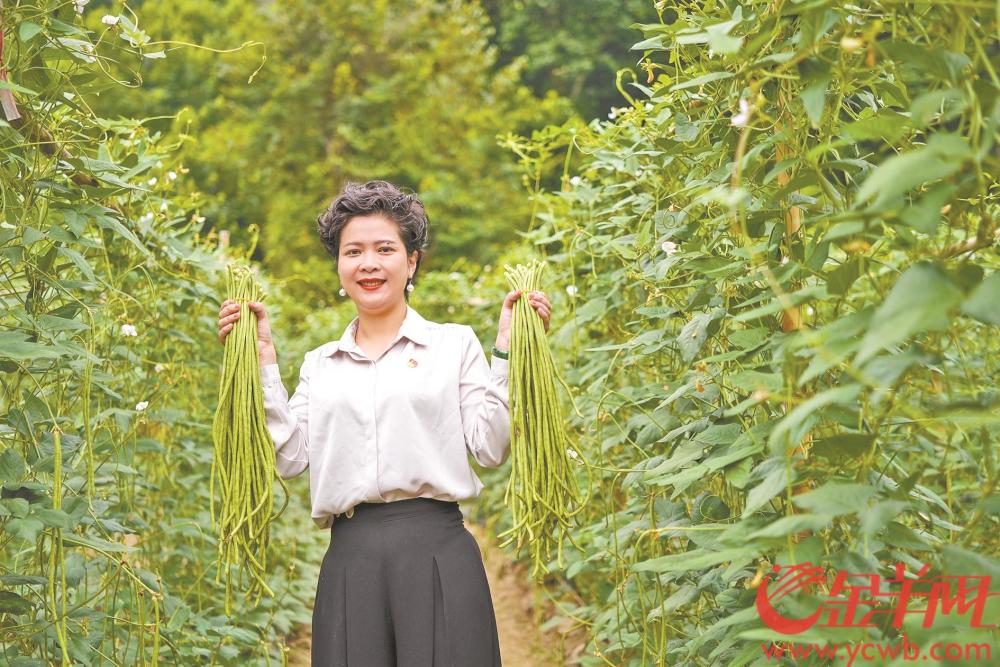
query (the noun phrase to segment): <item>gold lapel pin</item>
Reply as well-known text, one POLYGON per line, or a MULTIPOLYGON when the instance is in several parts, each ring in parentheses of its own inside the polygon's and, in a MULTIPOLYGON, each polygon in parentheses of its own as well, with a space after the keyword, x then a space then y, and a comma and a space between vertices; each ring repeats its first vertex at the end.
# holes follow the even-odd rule
POLYGON ((410 358, 407 363, 410 368, 416 368, 418 364, 416 360, 412 358, 410 358))

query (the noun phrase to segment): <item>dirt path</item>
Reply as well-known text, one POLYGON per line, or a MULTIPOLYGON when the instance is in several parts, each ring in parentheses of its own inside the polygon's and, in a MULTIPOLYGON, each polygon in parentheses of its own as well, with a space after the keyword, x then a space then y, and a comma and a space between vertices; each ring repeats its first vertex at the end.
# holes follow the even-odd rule
MULTIPOLYGON (((575 637, 571 643, 556 629, 543 634, 539 628, 550 618, 551 610, 544 597, 533 588, 525 567, 512 561, 492 540, 487 528, 466 517, 466 526, 478 541, 483 554, 483 560, 490 586, 498 627, 498 631, 504 667, 564 667, 567 663, 564 657, 564 645, 581 643, 582 637, 575 637)), ((289 665, 293 667, 310 667, 309 627, 305 627, 301 636, 290 642, 289 665)))
POLYGON ((493 543, 486 528, 467 519, 466 526, 476 538, 483 553, 483 561, 489 582, 498 628, 502 660, 505 667, 563 667, 561 643, 553 632, 547 637, 539 629, 549 619, 548 610, 542 607, 534 591, 524 566, 515 563, 493 543))

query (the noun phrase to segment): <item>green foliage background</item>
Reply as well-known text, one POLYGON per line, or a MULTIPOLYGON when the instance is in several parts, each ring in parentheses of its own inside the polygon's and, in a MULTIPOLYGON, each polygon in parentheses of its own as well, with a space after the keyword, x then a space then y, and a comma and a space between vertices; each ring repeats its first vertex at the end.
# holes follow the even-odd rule
MULTIPOLYGON (((434 245, 411 303, 431 320, 472 323, 486 342, 494 335, 506 264, 545 256, 555 313, 550 342, 582 416, 567 408, 574 442, 594 467, 595 495, 573 537, 585 548, 543 582, 565 619, 587 630, 580 665, 746 665, 764 662, 759 643, 783 638, 764 629, 753 607, 754 590, 771 565, 810 561, 841 570, 892 575, 894 565, 998 578, 997 376, 1000 282, 997 272, 997 10, 987 3, 789 2, 629 3, 632 55, 592 18, 613 16, 607 3, 386 2, 137 4, 91 3, 80 16, 69 3, 5 2, 3 59, 21 118, 0 123, 0 265, 3 269, 0 344, 0 629, 5 663, 278 663, 295 626, 306 623, 325 534, 310 528, 304 479, 275 530, 277 599, 225 618, 214 574, 216 546, 207 507, 211 420, 222 353, 213 336, 225 262, 250 252, 262 270, 287 387, 305 351, 340 334, 354 308, 335 299, 336 276, 314 237, 314 218, 346 179, 386 178, 416 189, 430 208, 434 245), (636 66, 602 82, 580 77, 616 62, 636 66), (587 108, 609 98, 620 111, 587 108), (230 246, 220 248, 219 229, 233 234, 230 246)), ((958 618, 925 630, 915 615, 902 628, 913 642, 998 640, 958 618)), ((498 532, 508 525, 501 498, 510 464, 480 473, 487 485, 476 510, 498 532)), ((814 628, 804 641, 857 641, 861 631, 814 628)), ((902 631, 887 624, 863 636, 869 641, 894 641, 902 631)))

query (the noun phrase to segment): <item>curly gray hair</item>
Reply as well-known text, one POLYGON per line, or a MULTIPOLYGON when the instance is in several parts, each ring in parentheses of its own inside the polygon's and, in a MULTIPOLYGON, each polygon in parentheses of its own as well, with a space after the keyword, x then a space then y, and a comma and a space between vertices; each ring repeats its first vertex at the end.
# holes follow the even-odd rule
MULTIPOLYGON (((372 180, 365 183, 347 182, 340 193, 317 219, 318 231, 323 245, 336 262, 339 256, 340 241, 342 230, 354 217, 381 213, 396 223, 408 256, 418 250, 417 264, 412 279, 415 285, 418 270, 428 242, 428 231, 429 221, 422 203, 413 191, 406 191, 384 180, 372 180)), ((404 296, 408 301, 408 292, 404 292, 404 296)))

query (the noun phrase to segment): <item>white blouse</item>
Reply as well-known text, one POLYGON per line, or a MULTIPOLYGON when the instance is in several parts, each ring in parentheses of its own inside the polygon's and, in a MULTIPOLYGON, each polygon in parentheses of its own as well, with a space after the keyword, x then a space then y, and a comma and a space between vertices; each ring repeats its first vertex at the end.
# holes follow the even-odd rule
POLYGON ((468 452, 484 467, 498 467, 509 454, 508 361, 494 357, 490 366, 471 326, 427 321, 408 305, 406 317, 392 343, 378 359, 371 360, 355 342, 357 317, 347 326, 341 338, 307 352, 300 368, 298 385, 290 399, 280 379, 278 363, 261 367, 266 422, 276 449, 276 468, 281 478, 288 479, 309 469, 313 518, 320 527, 331 526, 335 514, 351 510, 359 502, 387 502, 415 497, 454 501, 477 497, 484 486, 469 464, 468 452))

